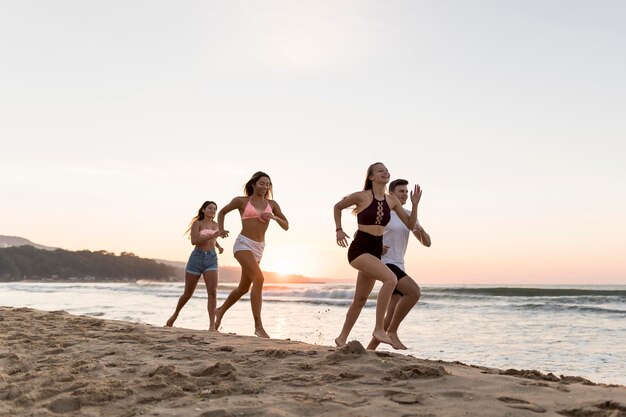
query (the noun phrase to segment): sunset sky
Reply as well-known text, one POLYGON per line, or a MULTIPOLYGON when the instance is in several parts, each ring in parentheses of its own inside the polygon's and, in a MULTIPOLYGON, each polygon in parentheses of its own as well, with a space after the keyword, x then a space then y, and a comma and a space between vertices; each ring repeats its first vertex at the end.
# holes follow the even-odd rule
MULTIPOLYGON (((414 238, 407 253, 407 271, 422 284, 626 284, 626 25, 626 1, 445 1, 85 1, 0 2, 0 234, 25 237, 37 243, 69 249, 127 251, 143 257, 185 261, 192 247, 183 232, 203 201, 215 200, 220 208, 242 192, 242 186, 257 169, 272 176, 276 198, 292 226, 287 233, 272 223, 266 239, 263 269, 326 278, 349 278, 356 275, 346 260, 346 249, 336 246, 332 207, 342 197, 362 188, 368 164, 384 161, 393 178, 401 177, 424 187, 418 218, 433 239, 432 248, 422 248, 414 238)), ((231 246, 241 227, 234 211, 225 218, 231 236, 220 243, 227 249, 220 259, 221 265, 236 265, 231 246)), ((356 218, 345 210, 342 223, 349 235, 356 230, 356 218)))

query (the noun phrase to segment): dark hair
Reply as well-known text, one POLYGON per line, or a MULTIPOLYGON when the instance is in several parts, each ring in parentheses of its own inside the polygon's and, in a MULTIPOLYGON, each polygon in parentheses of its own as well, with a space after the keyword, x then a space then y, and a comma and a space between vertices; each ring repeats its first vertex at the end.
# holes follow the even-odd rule
POLYGON ((198 211, 198 212, 197 216, 194 217, 192 221, 193 223, 193 220, 202 220, 205 218, 204 209, 210 204, 212 204, 216 206, 216 210, 217 209, 217 205, 215 202, 211 201, 205 201, 202 205, 198 211))
POLYGON ((408 181, 404 179, 396 179, 389 184, 389 191, 392 192, 394 191, 397 186, 404 186, 408 185, 408 181))
POLYGON ((369 166, 367 172, 364 186, 363 191, 367 190, 372 189, 373 185, 372 186, 372 181, 368 178, 373 174, 373 170, 374 166, 380 164, 385 165, 381 162, 375 162, 369 166))
POLYGON ((259 179, 263 177, 267 177, 270 183, 267 191, 264 198, 272 199, 273 195, 273 185, 271 179, 267 173, 259 171, 253 174, 253 175, 244 186, 244 194, 247 196, 251 196, 254 191, 253 187, 259 179))
POLYGON ((204 219, 205 215, 203 211, 209 204, 214 204, 217 210, 217 205, 215 202, 211 201, 205 201, 199 209, 197 215, 192 218, 189 224, 189 228, 187 229, 185 233, 188 233, 191 229, 191 227, 195 221, 200 221, 204 219))

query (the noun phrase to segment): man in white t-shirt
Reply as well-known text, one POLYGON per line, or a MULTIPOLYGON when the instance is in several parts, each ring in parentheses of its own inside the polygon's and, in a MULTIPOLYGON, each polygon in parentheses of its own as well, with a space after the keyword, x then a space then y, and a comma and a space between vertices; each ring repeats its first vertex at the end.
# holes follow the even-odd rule
MULTIPOLYGON (((385 227, 383 238, 383 255, 381 259, 394 273, 399 281, 393 294, 387 310, 384 323, 387 334, 392 341, 392 347, 396 349, 408 349, 401 341, 397 334, 399 325, 419 300, 421 293, 418 285, 405 271, 404 259, 408 244, 410 231, 398 217, 396 213, 392 211, 390 221, 385 227)), ((409 198, 408 180, 396 179, 389 184, 389 194, 398 198, 403 206, 409 198)), ((413 235, 426 247, 431 247, 431 238, 417 220, 416 227, 412 231, 413 235)), ((373 337, 366 349, 375 350, 379 343, 373 337)))

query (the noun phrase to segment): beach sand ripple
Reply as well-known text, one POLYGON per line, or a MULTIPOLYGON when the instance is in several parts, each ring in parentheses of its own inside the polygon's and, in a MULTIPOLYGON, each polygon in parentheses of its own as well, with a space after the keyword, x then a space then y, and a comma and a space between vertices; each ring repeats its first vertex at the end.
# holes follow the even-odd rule
POLYGON ((165 328, 72 315, 62 311, 46 312, 23 308, 0 307, 0 416, 178 416, 211 417, 271 416, 275 417, 318 416, 511 416, 626 417, 626 387, 596 384, 582 377, 547 375, 534 370, 504 370, 438 361, 430 361, 391 352, 368 352, 359 341, 351 341, 341 348, 176 328, 165 328))

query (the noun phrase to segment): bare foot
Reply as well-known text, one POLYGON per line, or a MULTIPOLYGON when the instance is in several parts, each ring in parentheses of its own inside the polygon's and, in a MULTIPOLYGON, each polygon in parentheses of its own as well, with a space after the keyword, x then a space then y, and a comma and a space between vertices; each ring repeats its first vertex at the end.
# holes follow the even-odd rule
POLYGON ((339 347, 341 347, 345 345, 346 344, 346 340, 341 338, 342 337, 337 337, 335 340, 336 345, 339 347))
POLYGON ((172 327, 177 317, 178 316, 172 315, 167 321, 165 327, 172 327))
POLYGON ((379 341, 381 343, 392 345, 392 342, 387 335, 384 330, 374 330, 373 334, 372 332, 372 337, 379 341))
POLYGON ((262 327, 260 328, 256 328, 255 331, 255 335, 262 338, 270 338, 270 337, 265 331, 262 327))
POLYGON ((208 331, 209 330, 211 332, 215 332, 219 331, 215 328, 215 325, 211 325, 210 323, 208 331))
POLYGON ((388 335, 392 343, 391 344, 392 347, 397 350, 404 350, 408 349, 400 340, 397 334, 398 333, 389 333, 388 335))
POLYGON ((372 338, 368 345, 366 349, 368 350, 372 350, 375 351, 379 344, 379 342, 376 338, 372 338))
POLYGON ((221 323, 222 318, 224 313, 222 312, 220 308, 216 308, 215 311, 215 323, 214 328, 216 331, 220 331, 219 330, 221 323))

